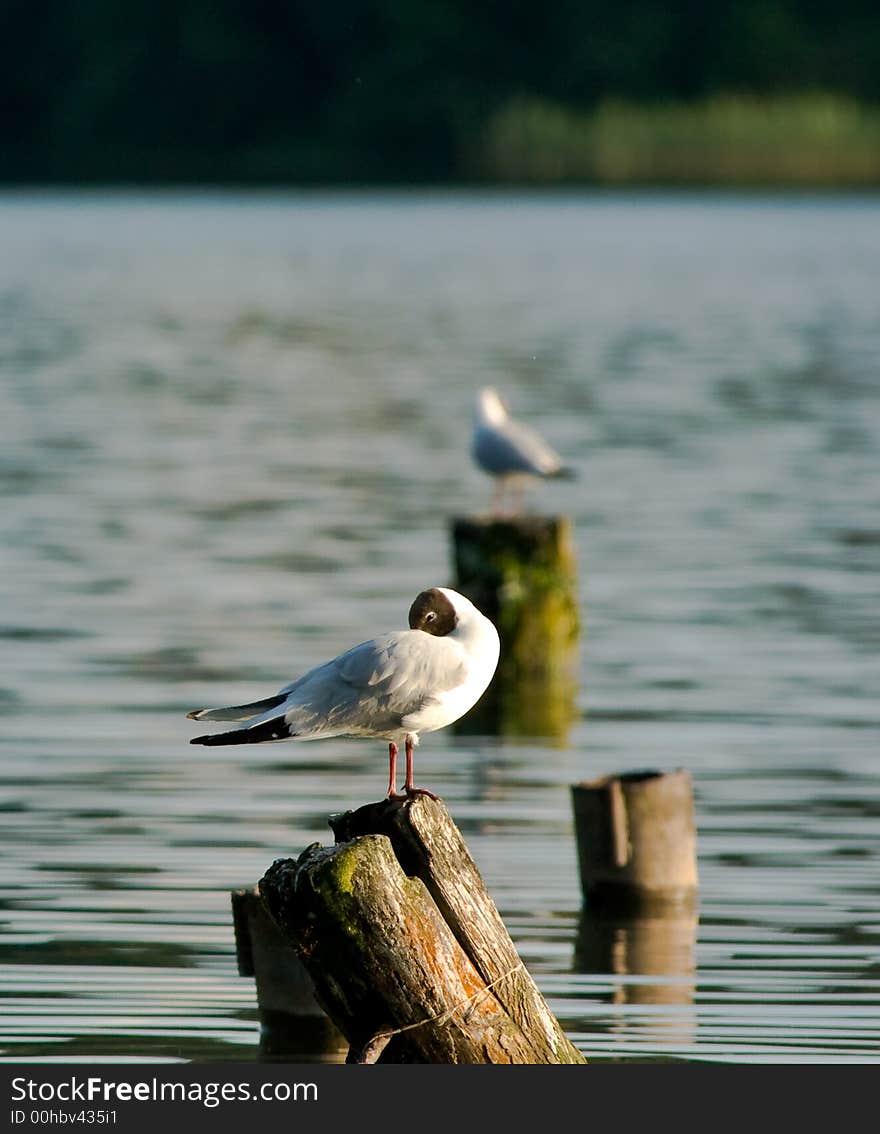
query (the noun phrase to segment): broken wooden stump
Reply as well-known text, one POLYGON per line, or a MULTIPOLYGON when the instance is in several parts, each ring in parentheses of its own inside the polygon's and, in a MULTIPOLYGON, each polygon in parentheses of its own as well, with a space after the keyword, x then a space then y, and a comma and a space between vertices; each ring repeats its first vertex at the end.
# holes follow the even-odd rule
POLYGON ((576 648, 580 632, 576 568, 570 520, 561 516, 457 517, 451 521, 452 553, 457 589, 467 597, 496 625, 501 641, 501 657, 495 677, 483 698, 462 724, 462 732, 479 728, 495 734, 565 736, 574 714, 576 648))
POLYGON ((259 891, 274 922, 301 958, 313 982, 317 999, 350 1044, 348 1062, 583 1064, 586 1060, 568 1039, 520 959, 461 836, 442 802, 420 796, 404 801, 382 801, 332 818, 335 847, 310 846, 296 859, 276 860, 259 883, 259 891))
POLYGON ((594 906, 609 909, 634 909, 644 904, 694 903, 697 891, 696 839, 691 776, 681 768, 673 772, 643 771, 603 777, 594 781, 575 784, 571 787, 577 843, 579 871, 584 898, 594 906))
MULTIPOLYGON (((693 1003, 695 991, 695 949, 698 915, 695 823, 690 775, 681 770, 670 773, 647 771, 606 776, 594 781, 572 785, 579 871, 584 899, 574 953, 574 970, 627 978, 614 985, 614 1003, 659 1004, 686 1009, 693 1003)), ((695 1026, 689 1012, 666 1014, 661 1019, 668 1038, 681 1043, 695 1026)))
POLYGON ((344 1038, 317 1002, 311 978, 297 955, 270 917, 256 888, 234 890, 231 895, 233 921, 239 975, 254 977, 260 1017, 260 1049, 263 1056, 269 1058, 295 1054, 308 1059, 331 1059, 345 1053, 347 1046, 344 1038))

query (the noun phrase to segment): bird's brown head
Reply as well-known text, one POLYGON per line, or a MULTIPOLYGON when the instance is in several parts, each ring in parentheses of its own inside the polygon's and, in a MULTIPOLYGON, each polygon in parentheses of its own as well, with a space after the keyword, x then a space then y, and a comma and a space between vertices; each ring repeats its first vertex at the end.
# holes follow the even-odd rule
POLYGON ((435 636, 445 636, 455 629, 458 622, 458 616, 452 602, 439 588, 432 588, 419 594, 411 606, 409 613, 409 627, 414 630, 418 629, 435 636))

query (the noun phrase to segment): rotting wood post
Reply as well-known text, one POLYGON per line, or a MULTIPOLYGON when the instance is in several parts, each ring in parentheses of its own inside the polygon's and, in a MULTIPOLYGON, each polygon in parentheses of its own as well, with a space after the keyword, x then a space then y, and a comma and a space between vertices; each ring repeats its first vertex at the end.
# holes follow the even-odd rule
POLYGON ((344 1038, 317 1002, 311 978, 298 956, 270 917, 256 888, 232 890, 231 899, 238 968, 240 976, 254 977, 260 1018, 260 1048, 265 1055, 299 1054, 315 1057, 344 1053, 346 1045, 344 1038))
POLYGON ((451 520, 452 553, 457 589, 467 597, 497 626, 502 645, 498 669, 489 689, 458 731, 468 731, 476 722, 491 732, 557 736, 565 734, 574 712, 575 683, 574 664, 581 626, 577 593, 577 573, 570 521, 563 516, 529 516, 513 517, 462 517, 451 520))
POLYGON ((607 909, 695 902, 697 891, 696 837, 691 776, 680 768, 672 772, 645 771, 606 776, 593 781, 575 784, 571 787, 581 884, 585 899, 594 906, 607 909))
POLYGON ((337 842, 333 847, 310 846, 297 860, 277 860, 259 882, 259 891, 272 917, 301 958, 314 981, 316 997, 350 1043, 349 1062, 506 1063, 586 1063, 585 1059, 569 1040, 522 963, 461 836, 442 802, 422 796, 406 801, 381 801, 331 819, 337 842))
POLYGON ((501 666, 511 676, 536 676, 567 669, 580 627, 576 589, 576 569, 570 522, 566 517, 524 516, 507 518, 456 518, 452 520, 453 554, 457 588, 495 623, 502 641, 501 666))

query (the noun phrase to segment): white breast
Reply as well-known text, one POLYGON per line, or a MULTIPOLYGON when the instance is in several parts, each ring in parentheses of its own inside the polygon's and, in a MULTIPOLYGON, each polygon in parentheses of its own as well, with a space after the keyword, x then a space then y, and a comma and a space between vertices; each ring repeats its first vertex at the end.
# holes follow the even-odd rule
POLYGON ((462 656, 466 658, 465 679, 459 685, 438 694, 418 710, 402 720, 403 728, 412 733, 427 732, 443 728, 463 716, 479 699, 488 686, 495 672, 499 658, 500 644, 496 629, 489 620, 480 615, 476 623, 472 622, 463 631, 460 642, 462 656))

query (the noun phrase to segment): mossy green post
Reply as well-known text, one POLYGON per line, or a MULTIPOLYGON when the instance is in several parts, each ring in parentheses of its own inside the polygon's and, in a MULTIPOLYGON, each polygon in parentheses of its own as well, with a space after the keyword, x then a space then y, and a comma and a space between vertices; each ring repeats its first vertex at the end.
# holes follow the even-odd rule
POLYGON ((576 567, 569 519, 562 517, 529 516, 512 518, 458 518, 453 520, 453 550, 458 589, 495 623, 503 643, 499 670, 510 677, 542 676, 567 669, 581 629, 576 592, 576 567))
POLYGON ((330 817, 336 841, 333 847, 310 846, 296 859, 276 859, 258 883, 259 894, 286 947, 293 950, 313 980, 315 997, 350 1044, 347 1063, 582 1064, 587 1062, 556 1019, 522 961, 460 833, 442 801, 418 795, 411 799, 384 800, 330 817))
POLYGON ((581 628, 577 590, 577 575, 571 523, 566 517, 551 516, 453 518, 451 527, 456 585, 496 626, 502 643, 498 670, 489 691, 473 714, 471 723, 496 724, 494 731, 562 737, 566 731, 574 707, 574 659, 581 628))

